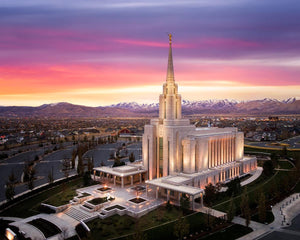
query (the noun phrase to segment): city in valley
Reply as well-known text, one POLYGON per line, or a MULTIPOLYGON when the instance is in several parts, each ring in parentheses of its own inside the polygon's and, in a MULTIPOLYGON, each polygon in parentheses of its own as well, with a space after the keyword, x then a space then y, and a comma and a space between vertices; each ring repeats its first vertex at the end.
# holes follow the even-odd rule
POLYGON ((0 50, 0 240, 82 240, 105 239, 161 240, 174 239, 199 240, 300 239, 300 128, 299 39, 300 4, 294 0, 238 1, 147 1, 143 0, 81 1, 9 0, 0 4, 0 50))

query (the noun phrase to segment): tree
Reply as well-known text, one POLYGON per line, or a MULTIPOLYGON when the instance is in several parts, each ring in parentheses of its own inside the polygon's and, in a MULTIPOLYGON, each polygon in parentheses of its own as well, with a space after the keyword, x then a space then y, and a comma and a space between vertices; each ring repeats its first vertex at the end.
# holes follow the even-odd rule
POLYGON ((12 169, 10 176, 9 174, 9 178, 8 178, 10 183, 15 184, 17 180, 14 174, 14 172, 12 169))
POLYGON ((287 148, 286 146, 283 146, 281 156, 282 154, 282 157, 286 158, 288 153, 287 148))
POLYGON ((117 156, 114 161, 113 167, 121 166, 125 165, 125 162, 119 160, 121 159, 117 156))
POLYGON ((50 184, 52 184, 54 180, 53 172, 53 168, 52 166, 51 171, 49 171, 48 176, 48 180, 50 184))
POLYGON ((35 170, 33 167, 30 172, 28 182, 27 183, 28 189, 33 190, 34 186, 34 180, 35 170))
POLYGON ((180 240, 184 238, 183 237, 189 233, 189 227, 190 227, 187 221, 184 217, 179 217, 179 218, 174 225, 174 233, 175 237, 179 238, 180 240))
POLYGON ((184 212, 185 211, 188 210, 190 207, 190 203, 188 195, 183 193, 181 197, 180 198, 180 206, 184 212))
POLYGON ((133 152, 131 152, 129 156, 129 160, 130 162, 134 162, 135 161, 135 157, 133 152))
POLYGON ((245 187, 243 194, 241 196, 241 200, 240 207, 242 215, 245 219, 245 223, 247 227, 249 226, 250 222, 251 215, 250 210, 249 203, 249 199, 247 191, 247 187, 245 187))
POLYGON ((264 221, 265 223, 266 217, 266 211, 265 200, 265 196, 263 192, 261 192, 259 200, 258 211, 259 221, 263 223, 264 221))
POLYGON ((63 170, 65 178, 68 178, 69 177, 70 165, 70 160, 66 158, 64 158, 62 163, 63 167, 62 165, 63 169, 61 170, 63 170))
POLYGON ((75 167, 75 161, 77 154, 77 150, 74 149, 72 152, 72 159, 71 157, 72 169, 76 168, 75 167))
POLYGON ((229 208, 227 212, 227 221, 230 222, 232 221, 235 215, 236 211, 235 205, 234 202, 233 197, 231 197, 229 205, 229 208))
POLYGON ((241 192, 241 187, 240 180, 238 177, 234 179, 227 184, 228 189, 227 190, 226 192, 228 196, 237 195, 241 192))
POLYGON ((277 166, 278 165, 279 155, 278 154, 273 152, 274 153, 271 153, 270 157, 273 164, 273 166, 277 166))
POLYGON ((81 155, 78 155, 78 162, 77 171, 78 175, 82 176, 84 173, 84 167, 83 160, 81 155))
POLYGON ((206 186, 205 187, 205 192, 204 199, 203 199, 205 204, 209 205, 210 207, 216 199, 217 194, 216 187, 210 183, 206 186))
POLYGON ((169 199, 166 204, 166 208, 168 212, 169 211, 172 209, 172 203, 171 205, 169 199))
POLYGON ((263 171, 264 175, 269 176, 273 175, 274 170, 274 166, 272 161, 265 161, 263 165, 263 171))
POLYGON ((12 184, 8 182, 7 181, 6 186, 5 195, 7 200, 13 200, 13 199, 15 195, 15 188, 14 184, 12 184))
POLYGON ((88 162, 87 166, 88 168, 88 172, 90 172, 91 173, 94 167, 94 161, 93 156, 92 158, 88 158, 88 162))
POLYGON ((83 178, 83 182, 84 186, 86 186, 90 185, 92 178, 91 180, 91 176, 89 172, 87 172, 89 171, 85 172, 83 178))

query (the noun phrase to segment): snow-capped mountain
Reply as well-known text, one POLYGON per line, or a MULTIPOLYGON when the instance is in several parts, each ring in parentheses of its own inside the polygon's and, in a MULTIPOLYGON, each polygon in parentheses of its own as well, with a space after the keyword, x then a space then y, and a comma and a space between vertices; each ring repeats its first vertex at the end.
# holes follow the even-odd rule
MULTIPOLYGON (((159 110, 159 103, 143 104, 139 104, 135 102, 124 102, 108 106, 90 107, 62 102, 63 103, 45 104, 38 107, 22 107, 18 106, 0 107, 0 116, 7 117, 87 117, 137 117, 141 116, 148 117, 157 117, 159 110)), ((242 101, 230 100, 226 99, 222 100, 212 100, 194 101, 182 100, 182 109, 183 115, 204 114, 252 114, 256 115, 275 114, 300 114, 300 101, 295 98, 291 98, 284 100, 266 98, 261 100, 242 101)))

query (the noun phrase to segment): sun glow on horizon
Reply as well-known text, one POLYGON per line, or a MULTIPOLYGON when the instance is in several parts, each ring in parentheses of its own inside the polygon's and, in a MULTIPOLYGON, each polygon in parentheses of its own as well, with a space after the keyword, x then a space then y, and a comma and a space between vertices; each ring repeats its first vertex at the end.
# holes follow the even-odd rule
POLYGON ((199 3, 195 1, 182 2, 178 1, 157 2, 133 1, 126 3, 121 0, 104 3, 87 0, 72 4, 38 0, 5 1, 0 27, 3 31, 0 37, 0 105, 38 106, 46 103, 65 102, 90 106, 103 106, 123 102, 156 103, 166 76, 168 52, 168 39, 166 29, 173 34, 173 57, 175 76, 182 99, 192 100, 219 99, 229 99, 244 100, 270 98, 285 99, 292 97, 299 97, 300 81, 300 50, 298 28, 294 23, 300 20, 300 5, 293 4, 293 8, 284 2, 275 4, 271 0, 244 2, 211 0, 199 3), (136 6, 140 7, 138 12, 134 10, 136 6), (267 23, 263 19, 269 19, 267 23))

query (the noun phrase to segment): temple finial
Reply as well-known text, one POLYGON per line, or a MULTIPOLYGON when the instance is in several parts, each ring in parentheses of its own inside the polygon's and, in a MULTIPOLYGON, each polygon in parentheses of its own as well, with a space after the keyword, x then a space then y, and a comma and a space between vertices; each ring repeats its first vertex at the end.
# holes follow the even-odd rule
POLYGON ((169 42, 171 45, 172 41, 172 34, 169 33, 168 35, 169 37, 169 42))

